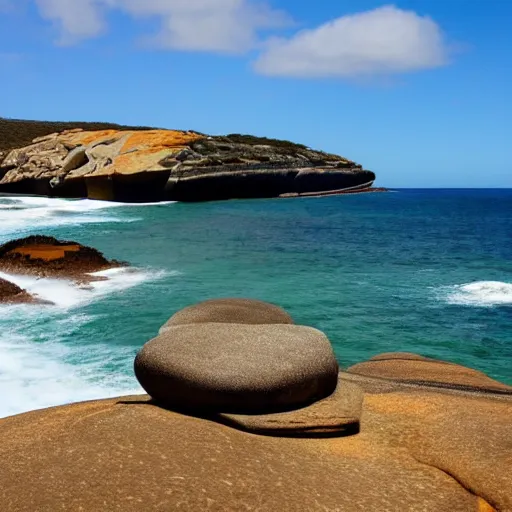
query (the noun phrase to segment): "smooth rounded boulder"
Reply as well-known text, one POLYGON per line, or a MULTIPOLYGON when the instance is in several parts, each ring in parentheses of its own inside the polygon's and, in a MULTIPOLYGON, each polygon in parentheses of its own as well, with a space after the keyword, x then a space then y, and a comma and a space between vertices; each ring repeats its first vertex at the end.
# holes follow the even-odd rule
POLYGON ((337 386, 338 365, 329 341, 323 333, 313 328, 291 325, 255 325, 212 323, 203 323, 171 327, 163 334, 147 343, 137 355, 134 366, 136 377, 148 394, 160 404, 173 408, 210 412, 261 413, 292 409, 311 404, 332 394, 337 386))
POLYGON ((205 323, 226 323, 249 324, 294 324, 293 320, 289 314, 283 309, 278 306, 258 300, 238 298, 227 298, 221 299, 208 300, 185 308, 174 314, 160 330, 160 335, 175 325, 181 325, 205 323))

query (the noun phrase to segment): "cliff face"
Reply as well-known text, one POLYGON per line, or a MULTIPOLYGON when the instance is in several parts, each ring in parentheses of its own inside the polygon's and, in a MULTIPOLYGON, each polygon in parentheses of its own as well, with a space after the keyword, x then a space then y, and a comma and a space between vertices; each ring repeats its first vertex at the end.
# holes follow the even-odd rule
POLYGON ((86 197, 97 199, 133 202, 167 200, 192 201, 252 197, 272 197, 333 192, 348 188, 369 188, 376 176, 353 162, 342 157, 310 149, 305 146, 284 141, 240 135, 213 137, 191 131, 109 128, 98 130, 86 130, 79 128, 44 135, 19 148, 12 146, 26 140, 22 137, 13 137, 0 143, 0 192, 34 194, 64 197, 86 197))

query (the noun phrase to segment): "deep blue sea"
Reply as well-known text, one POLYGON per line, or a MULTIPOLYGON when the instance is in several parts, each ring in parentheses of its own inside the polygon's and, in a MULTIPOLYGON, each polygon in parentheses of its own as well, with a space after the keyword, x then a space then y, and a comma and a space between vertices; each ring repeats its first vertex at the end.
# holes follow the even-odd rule
POLYGON ((300 199, 234 201, 193 204, 125 205, 84 200, 76 201, 28 197, 0 197, 0 243, 34 233, 46 234, 96 247, 108 257, 128 261, 131 267, 108 272, 109 280, 96 283, 92 288, 80 288, 70 282, 14 276, 9 277, 30 291, 55 302, 57 306, 0 306, 0 417, 42 407, 87 399, 141 392, 131 370, 136 351, 157 333, 160 326, 177 310, 201 300, 219 297, 251 297, 273 302, 286 308, 298 323, 318 327, 330 337, 342 368, 387 351, 410 351, 471 366, 512 385, 512 190, 400 190, 388 193, 300 199))

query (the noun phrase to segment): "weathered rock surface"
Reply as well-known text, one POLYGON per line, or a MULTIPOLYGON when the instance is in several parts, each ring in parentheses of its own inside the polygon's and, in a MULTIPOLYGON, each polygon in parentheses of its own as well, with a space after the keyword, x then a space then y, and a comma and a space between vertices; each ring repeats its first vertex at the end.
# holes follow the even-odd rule
MULTIPOLYGON (((385 379, 346 373, 341 374, 341 379, 355 383, 366 391, 361 419, 361 432, 372 432, 382 441, 397 449, 406 450, 416 460, 424 464, 438 468, 453 478, 474 495, 481 497, 478 510, 511 511, 512 504, 512 387, 503 385, 504 389, 496 391, 494 387, 477 389, 452 387, 450 375, 445 374, 444 386, 433 385, 426 380, 422 383, 407 382, 406 371, 402 374, 397 370, 394 378, 385 379)), ((454 371, 453 380, 458 381, 457 365, 448 364, 454 371)))
POLYGON ((4 279, 0 278, 0 304, 4 303, 34 303, 38 301, 25 290, 13 283, 4 279))
POLYGON ((386 353, 375 357, 365 362, 349 367, 348 372, 360 375, 416 384, 427 385, 433 387, 448 387, 454 389, 492 390, 494 392, 510 392, 511 388, 490 378, 482 372, 455 364, 424 357, 415 354, 405 353, 386 353))
MULTIPOLYGON (((512 512, 512 388, 468 368, 412 354, 400 353, 383 354, 339 374, 328 339, 315 329, 286 324, 222 323, 233 318, 233 310, 223 308, 221 300, 184 311, 184 324, 169 326, 167 331, 144 346, 134 363, 137 377, 152 395, 90 402, 38 411, 0 420, 0 509, 15 512, 67 510, 111 510, 326 511, 429 511, 512 512), (186 415, 168 410, 186 408, 186 415)), ((253 320, 243 308, 234 310, 236 319, 253 320)), ((265 313, 276 312, 258 303, 265 313)))
POLYGON ((204 323, 229 323, 252 324, 293 324, 293 320, 287 312, 278 306, 261 301, 249 299, 235 298, 209 300, 184 308, 172 316, 169 320, 160 330, 160 334, 162 334, 172 327, 178 325, 182 325, 204 323))
POLYGON ((363 400, 363 392, 360 387, 352 383, 344 382, 340 379, 334 393, 328 397, 303 408, 285 412, 268 414, 253 414, 249 415, 222 413, 211 417, 215 420, 247 432, 263 435, 299 437, 328 437, 350 435, 358 433, 360 424, 361 411, 363 400))
POLYGON ((35 235, 9 242, 0 246, 0 269, 6 272, 18 274, 30 274, 42 277, 71 277, 86 280, 93 280, 88 274, 120 266, 120 262, 107 260, 98 250, 70 241, 61 241, 52 237, 35 235))
POLYGON ((292 438, 253 435, 214 421, 178 414, 159 407, 144 396, 89 402, 39 411, 0 420, 0 509, 12 512, 52 512, 59 509, 88 511, 109 510, 142 511, 146 510, 293 511, 424 511, 487 512, 512 510, 512 477, 511 436, 512 398, 507 396, 410 385, 398 382, 396 391, 386 391, 381 380, 342 372, 340 388, 357 380, 357 386, 347 386, 347 394, 367 384, 373 391, 365 391, 359 435, 332 438, 292 438))
POLYGON ((297 408, 328 396, 336 389, 338 366, 329 341, 323 333, 312 328, 292 325, 256 325, 213 323, 200 323, 172 327, 156 338, 147 343, 138 354, 135 361, 135 374, 143 388, 158 402, 169 407, 221 412, 256 413, 297 408))
POLYGON ((35 139, 28 145, 23 137, 16 139, 25 143, 16 147, 14 141, 2 148, 4 155, 0 159, 0 192, 31 193, 54 196, 77 197, 134 202, 157 200, 199 201, 217 199, 330 193, 349 188, 369 188, 375 179, 374 173, 363 170, 361 166, 343 157, 313 150, 305 146, 284 141, 235 134, 224 137, 212 137, 192 131, 109 129, 89 131, 78 129, 46 134, 35 139))

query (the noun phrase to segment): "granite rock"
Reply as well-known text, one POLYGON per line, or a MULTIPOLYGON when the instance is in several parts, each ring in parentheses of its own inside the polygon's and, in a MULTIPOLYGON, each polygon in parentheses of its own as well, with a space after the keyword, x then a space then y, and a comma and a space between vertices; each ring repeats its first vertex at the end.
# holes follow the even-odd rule
POLYGON ((225 298, 205 301, 185 308, 174 314, 164 326, 160 330, 160 334, 162 334, 172 327, 178 325, 205 323, 229 323, 252 324, 293 324, 293 320, 287 312, 278 306, 261 301, 249 299, 235 298, 225 298))
POLYGON ((264 413, 300 407, 328 396, 336 389, 338 366, 329 341, 323 333, 308 327, 281 324, 259 325, 216 323, 200 323, 172 327, 143 347, 135 359, 135 374, 143 388, 158 402, 169 407, 199 411, 264 413))
POLYGON ((347 370, 350 373, 413 384, 418 384, 433 387, 445 387, 456 389, 491 390, 495 392, 511 392, 512 388, 490 378, 482 372, 456 364, 425 357, 409 353, 387 353, 376 356, 365 362, 354 365, 347 370))
POLYGON ((360 434, 346 437, 318 439, 301 439, 253 435, 210 420, 175 413, 157 406, 145 396, 87 402, 34 412, 0 420, 0 509, 12 512, 53 512, 61 509, 94 512, 105 510, 143 511, 147 510, 286 511, 425 511, 480 512, 507 511, 512 509, 510 422, 512 403, 484 397, 459 396, 439 391, 423 393, 376 393, 364 397, 360 434))
POLYGON ((244 431, 262 435, 297 437, 339 437, 359 433, 361 411, 363 399, 363 390, 358 386, 349 382, 344 382, 340 379, 335 391, 328 397, 303 408, 279 413, 267 414, 253 414, 249 415, 222 413, 211 418, 244 431))

